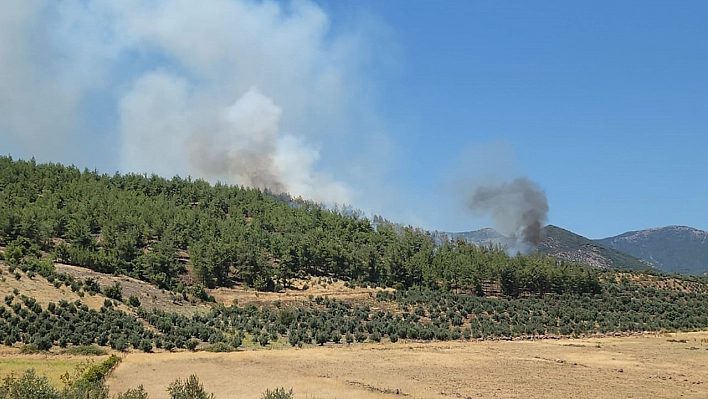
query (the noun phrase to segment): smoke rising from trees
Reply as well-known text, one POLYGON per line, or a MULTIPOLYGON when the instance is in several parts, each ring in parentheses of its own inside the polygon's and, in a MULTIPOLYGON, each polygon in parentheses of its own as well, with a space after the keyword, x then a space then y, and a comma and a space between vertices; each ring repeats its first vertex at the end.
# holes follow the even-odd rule
POLYGON ((323 174, 314 171, 313 165, 319 157, 319 153, 296 137, 282 133, 279 126, 282 110, 272 100, 261 93, 256 87, 252 87, 231 106, 222 110, 208 131, 196 131, 189 139, 189 163, 204 176, 226 180, 234 184, 261 189, 266 189, 278 193, 295 193, 309 199, 344 202, 348 200, 349 195, 347 187, 323 174))
POLYGON ((545 194, 537 184, 524 177, 500 184, 477 187, 468 202, 468 206, 473 210, 481 211, 490 214, 495 222, 497 228, 503 234, 508 236, 514 241, 514 245, 508 249, 513 254, 518 252, 527 253, 533 250, 540 243, 549 208, 547 199, 545 194))
MULTIPOLYGON (((352 166, 371 165, 367 146, 340 150, 337 143, 360 138, 371 143, 383 130, 375 132, 365 120, 376 120, 368 88, 370 65, 386 42, 375 23, 357 22, 351 29, 333 32, 329 15, 313 1, 274 2, 205 0, 196 5, 190 0, 122 1, 117 2, 68 0, 62 1, 0 2, 0 21, 5 28, 0 38, 0 116, 0 130, 14 152, 36 155, 40 159, 170 177, 176 174, 282 192, 325 203, 352 203, 352 177, 346 173, 352 166), (358 131, 372 132, 364 134, 354 130, 352 120, 359 121, 358 131)), ((371 176, 374 165, 364 171, 371 176)))

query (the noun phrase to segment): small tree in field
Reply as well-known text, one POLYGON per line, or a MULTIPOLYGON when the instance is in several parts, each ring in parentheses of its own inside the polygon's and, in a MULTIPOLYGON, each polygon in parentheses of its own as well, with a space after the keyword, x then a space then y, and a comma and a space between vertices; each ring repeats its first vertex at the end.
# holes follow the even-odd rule
POLYGON ((121 301, 123 300, 122 295, 122 287, 120 283, 121 282, 115 282, 114 286, 109 286, 104 288, 104 295, 109 298, 119 300, 117 301, 121 301))
POLYGON ((185 380, 177 379, 170 384, 167 389, 171 399, 215 399, 214 394, 209 394, 204 390, 203 386, 196 375, 191 375, 185 380))

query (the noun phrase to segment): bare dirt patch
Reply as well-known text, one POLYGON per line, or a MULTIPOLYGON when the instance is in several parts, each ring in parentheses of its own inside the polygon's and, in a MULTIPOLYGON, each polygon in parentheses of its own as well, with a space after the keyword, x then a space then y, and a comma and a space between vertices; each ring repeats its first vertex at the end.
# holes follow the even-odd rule
POLYGON ((192 303, 188 300, 184 300, 181 295, 160 289, 149 283, 125 276, 117 276, 96 272, 86 268, 56 263, 55 268, 58 273, 65 273, 70 275, 77 279, 83 280, 87 278, 92 278, 96 280, 101 287, 111 286, 118 282, 121 284, 123 297, 125 301, 132 295, 136 296, 140 301, 142 306, 148 309, 158 308, 170 312, 176 312, 182 314, 191 314, 197 311, 208 310, 208 306, 200 303, 192 303))
POLYGON ((269 306, 279 300, 282 304, 296 306, 309 303, 310 297, 325 296, 330 298, 358 304, 368 304, 374 307, 386 305, 375 301, 376 293, 385 290, 392 291, 391 289, 375 288, 364 288, 360 287, 352 288, 346 287, 343 281, 328 280, 324 278, 313 277, 307 280, 298 280, 293 283, 293 288, 287 289, 282 292, 259 292, 245 287, 225 288, 220 288, 209 290, 210 294, 214 296, 217 302, 229 305, 236 303, 240 306, 269 306))
POLYGON ((208 390, 214 392, 217 398, 257 398, 265 389, 278 387, 293 388, 298 399, 313 395, 319 398, 389 398, 398 396, 412 398, 571 398, 625 397, 640 398, 706 398, 708 392, 708 332, 648 336, 567 340, 425 343, 403 342, 393 344, 338 346, 262 351, 250 351, 224 354, 196 353, 129 354, 109 379, 112 392, 117 393, 142 383, 153 397, 166 397, 165 388, 174 378, 197 374, 208 390))

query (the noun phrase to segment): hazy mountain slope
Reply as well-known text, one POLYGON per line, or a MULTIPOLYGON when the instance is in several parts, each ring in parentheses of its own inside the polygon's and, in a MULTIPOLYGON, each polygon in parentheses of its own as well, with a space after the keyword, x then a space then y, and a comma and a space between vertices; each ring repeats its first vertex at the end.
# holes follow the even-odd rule
MULTIPOLYGON (((654 268, 650 264, 634 257, 603 245, 602 244, 553 225, 549 225, 544 228, 544 239, 538 247, 540 253, 550 255, 570 262, 586 264, 597 268, 628 268, 641 270, 654 268)), ((506 246, 510 243, 510 239, 490 227, 479 230, 456 233, 444 233, 452 239, 461 238, 477 245, 495 245, 506 246)))
POLYGON ((600 243, 609 247, 632 255, 636 257, 652 263, 662 270, 668 272, 677 272, 685 274, 703 274, 708 272, 708 232, 685 226, 669 226, 665 227, 628 232, 617 236, 596 240, 600 243))
POLYGON ((465 232, 451 233, 445 233, 449 238, 454 239, 460 238, 474 244, 482 246, 497 245, 506 246, 512 241, 492 228, 484 228, 479 230, 465 232))
POLYGON ((573 262, 581 263, 600 268, 626 268, 642 270, 652 268, 651 265, 632 256, 602 245, 602 244, 556 226, 549 225, 544 228, 545 238, 537 248, 540 253, 551 255, 558 258, 573 262))

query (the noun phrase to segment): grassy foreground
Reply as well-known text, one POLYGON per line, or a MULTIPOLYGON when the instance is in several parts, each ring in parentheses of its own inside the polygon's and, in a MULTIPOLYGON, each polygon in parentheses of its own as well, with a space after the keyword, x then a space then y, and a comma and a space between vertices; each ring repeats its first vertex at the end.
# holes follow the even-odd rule
POLYGON ((89 359, 94 359, 97 363, 102 361, 108 356, 90 358, 84 357, 58 355, 54 356, 38 355, 12 355, 4 354, 0 356, 0 380, 6 376, 12 374, 18 376, 28 369, 35 369, 37 374, 46 376, 51 383, 55 386, 61 386, 61 376, 67 373, 71 374, 75 371, 77 366, 89 359))
POLYGON ((119 392, 142 383, 151 397, 166 397, 165 387, 172 379, 196 373, 207 391, 214 393, 216 398, 256 398, 268 388, 280 386, 294 389, 296 398, 388 398, 402 395, 411 398, 489 397, 502 398, 571 398, 625 397, 640 398, 708 398, 708 332, 579 339, 465 342, 404 342, 380 344, 338 345, 311 348, 225 353, 130 353, 107 380, 112 392, 119 392))

